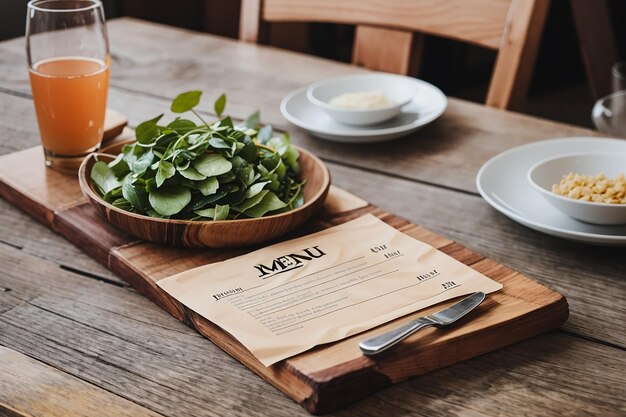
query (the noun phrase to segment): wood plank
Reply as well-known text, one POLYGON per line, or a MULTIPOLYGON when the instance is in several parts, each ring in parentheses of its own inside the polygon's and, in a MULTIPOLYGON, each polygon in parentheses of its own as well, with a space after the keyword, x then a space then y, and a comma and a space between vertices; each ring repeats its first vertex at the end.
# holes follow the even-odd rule
POLYGON ((571 307, 570 317, 563 328, 578 334, 626 347, 626 335, 621 329, 621 323, 626 322, 626 282, 622 279, 626 275, 625 248, 592 246, 560 239, 531 230, 505 217, 490 207, 479 197, 455 192, 426 185, 333 164, 329 164, 334 184, 355 193, 386 210, 401 213, 408 219, 479 252, 529 276, 565 295, 571 307), (399 196, 414 196, 405 199, 399 196))
MULTIPOLYGON (((415 398, 415 402, 407 401, 406 397, 407 393, 403 387, 397 395, 398 401, 394 404, 390 404, 387 410, 388 398, 393 397, 386 394, 398 392, 397 388, 388 390, 382 395, 378 395, 365 403, 370 405, 364 409, 355 408, 356 412, 362 415, 379 415, 382 407, 390 412, 400 410, 407 412, 418 410, 423 411, 430 415, 437 415, 446 410, 459 413, 469 411, 478 414, 507 414, 511 410, 498 408, 497 404, 487 403, 487 408, 483 404, 485 393, 489 392, 494 398, 498 398, 501 404, 508 406, 512 404, 520 410, 530 410, 530 414, 548 414, 552 413, 560 415, 571 408, 572 413, 582 410, 587 411, 591 414, 607 415, 618 414, 619 404, 606 400, 605 396, 596 392, 587 393, 586 388, 595 384, 594 379, 598 378, 604 380, 609 374, 610 386, 613 391, 607 390, 603 393, 615 400, 620 397, 616 393, 623 391, 623 379, 614 378, 610 370, 623 369, 623 363, 614 361, 615 357, 611 357, 617 350, 580 340, 564 335, 555 335, 555 339, 548 335, 549 339, 539 338, 533 340, 540 340, 547 344, 530 349, 526 348, 522 351, 527 364, 533 364, 531 368, 525 369, 525 373, 518 374, 519 384, 508 385, 512 378, 508 373, 499 378, 493 372, 493 360, 485 361, 478 359, 472 362, 479 361, 482 365, 475 372, 465 367, 469 362, 445 370, 454 370, 460 367, 464 372, 452 375, 455 380, 435 381, 435 384, 429 384, 429 377, 439 375, 442 371, 437 372, 410 383, 401 385, 401 387, 409 386, 413 383, 417 384, 416 391, 408 397, 415 398), (585 346, 593 347, 580 355, 581 349, 574 349, 575 358, 564 360, 576 371, 580 371, 580 363, 593 363, 594 359, 604 366, 592 367, 599 372, 593 374, 585 372, 581 374, 570 373, 554 375, 555 374, 546 375, 545 369, 552 369, 554 362, 558 363, 557 369, 561 370, 564 365, 563 352, 572 353, 572 345, 569 340, 575 340, 574 346, 581 342, 585 346), (477 379, 484 378, 503 382, 492 385, 480 385, 481 390, 477 390, 469 392, 465 390, 467 375, 472 375, 477 379), (442 395, 447 397, 450 393, 446 388, 451 385, 456 386, 459 391, 454 403, 440 402, 442 395), (424 389, 421 380, 430 387, 435 386, 430 397, 422 395, 424 389), (552 409, 553 389, 559 390, 557 405, 558 409, 552 409), (537 383, 529 386, 527 374, 535 377, 539 375, 542 379, 537 383), (585 391, 584 402, 577 398, 578 393, 572 394, 576 389, 585 391), (537 361, 547 352, 551 352, 552 357, 548 357, 546 362, 537 361), (571 391, 562 391, 563 380, 571 391), (598 347, 607 351, 599 354, 594 349, 598 347), (509 388, 504 392, 499 392, 502 386, 509 388), (479 400, 480 406, 476 407, 474 401, 479 400), (536 392, 540 392, 545 395, 538 396, 536 392), (432 404, 432 411, 427 407, 432 404), (608 356, 610 360, 603 360, 608 356), (428 404, 424 410, 424 403, 428 404)), ((495 223, 499 232, 486 237, 486 242, 479 242, 481 246, 499 245, 495 251, 502 254, 503 258, 510 254, 512 248, 522 248, 522 252, 519 257, 519 262, 529 262, 524 257, 537 254, 541 257, 541 250, 528 251, 526 245, 529 241, 523 239, 520 244, 514 239, 520 236, 525 237, 529 232, 505 219, 498 217, 502 222, 498 223, 488 222, 486 217, 484 225, 488 224, 491 228, 495 223), (522 231, 518 234, 517 230, 510 231, 505 230, 512 225, 522 231), (496 241, 502 236, 506 240, 496 241)), ((452 215, 444 216, 439 213, 435 214, 429 207, 420 207, 421 213, 433 223, 437 223, 442 230, 446 231, 448 227, 447 221, 451 218, 456 221, 461 214, 464 207, 460 206, 454 208, 460 213, 456 216, 452 215)), ((498 359, 507 364, 511 363, 511 356, 510 349, 489 355, 488 357, 498 359), (492 357, 501 352, 501 356, 492 357)), ((560 241, 534 233, 538 238, 530 242, 534 245, 543 245, 547 241, 555 244, 560 241)), ((565 244, 568 255, 568 261, 573 258, 575 250, 586 250, 576 245, 570 246, 565 244)), ((3 300, 9 298, 16 300, 14 296, 15 292, 13 290, 0 292, 0 305, 3 300)), ((74 360, 76 372, 85 372, 79 361, 83 357, 77 356, 74 360)), ((620 260, 619 253, 610 253, 604 258, 600 255, 600 262, 616 258, 620 260)), ((472 241, 476 241, 477 236, 482 236, 482 230, 478 229, 467 235, 472 241)), ((258 403, 250 404, 255 410, 268 401, 274 402, 263 397, 258 403)), ((555 262, 559 261, 559 250, 554 250, 549 256, 555 262)), ((40 278, 47 272, 47 268, 42 268, 35 277, 40 286, 40 278)), ((606 271, 600 270, 600 273, 605 272, 615 274, 614 264, 609 263, 606 271)), ((197 416, 206 412, 206 408, 197 407, 193 409, 197 416)), ((563 268, 559 263, 559 269, 555 273, 567 275, 567 265, 563 268)), ((574 275, 572 285, 576 282, 587 282, 582 278, 574 275)), ((33 350, 46 351, 45 342, 40 346, 35 346, 33 350)), ((29 269, 23 266, 20 270, 19 279, 23 279, 24 271, 29 269)), ((91 289, 84 299, 90 297, 99 292, 91 289)), ((109 307, 115 305, 115 298, 111 297, 107 304, 109 307)), ((441 197, 444 202, 452 195, 455 200, 457 194, 452 193, 448 196, 441 197)), ((12 334, 13 328, 6 332, 0 332, 0 338, 6 334, 12 334)), ((358 171, 350 170, 350 176, 361 175, 358 171)), ((588 270, 593 263, 589 262, 581 267, 588 270)), ((622 288, 618 287, 615 291, 618 295, 623 294, 622 288)), ((591 287, 600 290, 601 286, 594 283, 591 287)), ((109 326, 112 320, 107 316, 105 320, 109 326)), ((591 253, 585 260, 594 260, 591 253)), ((184 353, 185 349, 179 346, 178 350, 184 353)), ((88 341, 88 337, 84 337, 84 344, 88 341)), ((621 323, 620 316, 615 323, 621 323)), ((58 353, 51 349, 50 354, 58 353)), ((480 210, 479 219, 483 220, 480 210)), ((371 184, 366 184, 366 188, 370 188, 371 184)), ((136 331, 136 322, 132 330, 136 331)), ((25 328, 19 332, 28 332, 25 328)), ((30 259, 26 266, 31 266, 30 259)), ((241 390, 242 395, 248 390, 241 390)), ((621 334, 618 328, 615 333, 621 334)), ((227 358, 223 354, 220 359, 227 358)), ((251 377, 250 381, 258 380, 251 377)), ((139 382, 133 380, 130 384, 139 382)), ((413 204, 409 200, 406 204, 413 204)), ((580 309, 587 308, 580 305, 580 309)), ((92 375, 99 375, 95 371, 92 375)), ((482 210, 489 209, 483 206, 482 210)), ((285 412, 281 411, 285 415, 290 415, 285 412)), ((93 348, 88 350, 93 353, 93 348)), ((563 276, 563 280, 569 277, 563 276)), ((173 410, 171 414, 177 414, 173 410)), ((103 326, 104 332, 107 328, 103 326)), ((528 342, 522 346, 527 346, 528 342)), ((206 372, 211 372, 208 368, 206 372)), ((218 397, 213 400, 218 401, 218 397)), ((274 412, 275 407, 271 407, 274 412)), ((63 347, 62 351, 67 348, 63 347)), ((65 334, 73 334, 69 332, 65 334)))
POLYGON ((339 2, 328 0, 264 0, 262 18, 268 21, 293 21, 326 22, 357 25, 362 24, 420 32, 468 42, 492 49, 497 49, 500 45, 500 40, 511 1, 507 0, 396 0, 391 7, 385 0, 376 0, 361 2, 352 0, 339 2))
POLYGON ((512 0, 500 48, 497 57, 492 77, 490 82, 486 104, 500 109, 519 109, 525 100, 533 71, 539 46, 550 4, 550 0, 512 0))
POLYGON ((408 74, 411 60, 413 33, 408 31, 380 28, 364 25, 358 25, 356 28, 352 59, 352 63, 372 70, 402 74, 408 74))
POLYGON ((26 149, 3 156, 0 168, 0 194, 17 206, 22 208, 29 214, 45 224, 51 225, 55 211, 62 211, 87 201, 82 192, 73 185, 76 179, 74 175, 48 169, 45 163, 43 149, 40 145, 32 148, 26 149), (20 193, 12 192, 17 188, 21 188, 24 192, 20 193), (52 189, 58 190, 58 192, 50 193, 52 189), (30 205, 26 200, 34 202, 30 205))
POLYGON ((260 19, 261 15, 261 0, 242 0, 241 3, 240 19, 239 24, 239 39, 247 42, 256 43, 260 41, 259 33, 261 29, 261 23, 260 19))
MULTIPOLYGON (((264 0, 245 2, 240 25, 240 39, 256 42, 259 37, 260 25, 267 21, 290 22, 296 21, 313 22, 327 22, 356 25, 352 62, 369 69, 408 75, 412 51, 412 38, 414 31, 472 43, 499 51, 486 100, 487 105, 503 109, 520 108, 526 96, 549 6, 549 0, 451 1, 429 0, 395 1, 392 5, 382 1, 370 1, 365 4, 357 1, 344 1, 339 4, 328 0, 264 0), (491 38, 487 40, 483 38, 485 32, 491 32, 491 38)), ((412 74, 415 74, 421 52, 421 42, 417 42, 415 50, 417 55, 412 74)))
MULTIPOLYGON (((299 233, 317 231, 346 221, 353 215, 361 215, 366 212, 374 213, 385 222, 403 232, 432 244, 439 243, 435 247, 504 285, 503 289, 489 297, 489 302, 479 308, 478 317, 447 332, 427 331, 419 337, 407 338, 388 354, 372 358, 363 356, 357 348, 356 338, 366 338, 442 307, 436 306, 406 316, 378 328, 334 343, 321 346, 266 368, 242 345, 226 332, 181 304, 154 284, 158 278, 176 272, 172 267, 186 269, 195 266, 193 262, 207 263, 206 255, 213 254, 209 262, 231 257, 247 250, 227 250, 203 251, 201 258, 178 249, 176 258, 172 258, 169 248, 158 249, 154 244, 133 241, 117 231, 109 224, 97 219, 88 204, 77 200, 75 204, 50 211, 50 225, 71 241, 83 248, 175 317, 192 325, 201 333, 312 413, 326 413, 351 403, 386 386, 508 345, 560 326, 567 318, 568 306, 564 297, 513 271, 407 221, 371 206, 345 213, 323 213, 299 233)), ((76 179, 66 176, 61 184, 49 184, 38 176, 24 178, 8 170, 0 173, 3 195, 17 196, 24 207, 44 205, 55 192, 69 197, 77 186, 76 179)), ((28 150, 0 157, 0 165, 30 166, 36 163, 28 150)), ((332 197, 348 199, 347 205, 363 201, 344 192, 332 197)))
MULTIPOLYGON (((142 406, 169 416, 244 415, 305 416, 306 412, 248 371, 192 330, 178 322, 140 295, 130 290, 80 279, 53 269, 43 276, 39 271, 49 270, 51 262, 38 259, 29 259, 13 248, 0 246, 0 263, 8 267, 0 277, 0 286, 12 287, 12 291, 0 294, 0 300, 12 293, 31 300, 0 316, 0 343, 128 399, 142 406)), ((388 389, 354 405, 341 415, 375 416, 396 414, 440 416, 454 414, 479 415, 509 415, 513 412, 550 416, 574 415, 583 412, 590 415, 617 416, 621 405, 619 394, 626 388, 623 372, 626 357, 613 348, 557 333, 551 333, 423 376, 388 389)))
MULTIPOLYGON (((576 244, 549 237, 522 227, 494 212, 480 198, 469 198, 460 194, 434 190, 430 187, 359 172, 355 173, 340 165, 331 165, 334 181, 352 192, 366 196, 369 200, 391 211, 399 213, 444 235, 451 236, 476 250, 544 282, 566 295, 576 307, 566 327, 582 334, 626 346, 626 338, 616 329, 602 322, 605 315, 611 316, 612 302, 596 295, 590 290, 579 296, 578 284, 567 276, 585 280, 590 288, 599 290, 605 286, 621 285, 617 279, 624 270, 614 256, 622 253, 617 249, 609 249, 608 256, 600 249, 576 244), (414 195, 433 203, 415 205, 413 199, 398 199, 397 195, 414 195), (520 242, 525 242, 512 256, 508 248, 521 246, 520 242), (559 260, 563 255, 569 260, 566 266, 559 260), (579 258, 578 253, 589 253, 588 257, 579 258), (372 187, 372 184, 385 184, 385 187, 372 187), (550 242, 548 250, 539 249, 546 246, 546 241, 550 242), (436 212, 429 207, 440 207, 436 212)), ((380 161, 387 161, 380 171, 391 172, 396 176, 412 178, 411 170, 416 171, 418 179, 431 168, 436 175, 435 184, 441 184, 436 179, 451 177, 456 182, 470 180, 473 186, 475 172, 470 167, 477 164, 489 141, 495 149, 511 142, 510 128, 518 135, 516 142, 523 143, 531 138, 544 138, 572 127, 546 122, 535 122, 541 129, 523 128, 528 125, 528 117, 488 109, 484 112, 484 106, 470 105, 477 108, 478 112, 469 114, 452 126, 436 125, 426 129, 442 129, 436 137, 447 137, 452 146, 436 141, 413 142, 408 139, 395 142, 393 148, 386 145, 363 145, 358 147, 324 142, 314 139, 306 140, 318 155, 331 153, 344 157, 339 161, 344 165, 350 157, 357 166, 378 169, 380 161), (451 139, 463 123, 472 126, 467 130, 477 137, 488 137, 484 148, 467 147, 456 143, 451 139), (419 165, 411 166, 413 155, 420 158, 419 165), (484 130, 490 123, 494 132, 484 130), (454 158, 454 163, 447 159, 447 153, 454 158)), ((165 100, 148 97, 133 98, 131 93, 112 91, 110 95, 120 103, 129 102, 131 125, 158 113, 167 105, 165 100)), ((32 103, 23 98, 7 96, 7 115, 18 117, 18 112, 27 112, 32 103)), ((37 143, 31 136, 35 134, 31 125, 30 132, 24 131, 27 143, 37 143)), ((30 129, 25 124, 21 129, 30 129)), ((296 140, 304 138, 296 135, 296 140)))
POLYGON ((27 256, 12 248, 0 245, 0 264, 5 266, 0 282, 12 290, 0 294, 0 300, 7 297, 20 301, 11 309, 0 315, 0 344, 27 354, 52 366, 161 414, 172 416, 232 415, 249 408, 251 416, 267 415, 271 406, 280 416, 296 415, 301 408, 236 362, 191 329, 176 321, 144 297, 132 290, 84 279, 54 268, 51 262, 27 256), (253 408, 259 404, 266 404, 266 408, 253 408))
MULTIPOLYGON (((236 118, 244 118, 257 109, 261 109, 263 121, 290 132, 296 144, 311 150, 326 161, 333 161, 452 188, 476 193, 475 176, 482 164, 491 157, 512 147, 549 138, 569 136, 599 136, 598 132, 509 112, 499 111, 477 104, 451 99, 448 108, 440 120, 409 136, 390 143, 353 145, 335 143, 317 139, 286 123, 278 111, 279 102, 289 90, 326 76, 339 75, 359 70, 354 68, 278 51, 271 49, 257 50, 258 59, 250 60, 258 65, 254 72, 225 66, 238 61, 240 57, 255 53, 255 46, 236 43, 231 47, 225 39, 214 43, 200 36, 197 40, 200 49, 209 51, 206 56, 215 57, 208 61, 203 58, 189 59, 185 65, 194 71, 178 70, 177 63, 162 57, 151 56, 151 51, 139 63, 135 47, 158 51, 163 47, 158 41, 173 42, 167 35, 172 29, 157 30, 151 25, 139 24, 140 29, 145 27, 145 34, 141 34, 122 26, 120 31, 131 39, 157 39, 156 44, 146 40, 147 45, 128 48, 128 59, 117 58, 120 65, 113 73, 112 83, 173 98, 181 91, 200 88, 207 93, 202 105, 202 109, 212 109, 211 101, 224 91, 228 94, 227 113, 236 118), (293 67, 295 71, 277 76, 272 72, 275 65, 293 67), (149 71, 154 77, 144 77, 149 71), (215 68, 221 68, 219 74, 215 73, 215 68)), ((111 88, 109 95, 110 106, 126 113, 132 126, 169 108, 170 100, 111 88)), ((20 97, 3 97, 4 105, 0 104, 7 117, 15 121, 15 126, 8 126, 10 136, 20 137, 20 132, 29 131, 31 136, 25 139, 36 145, 38 139, 32 103, 20 97)), ((11 72, 9 68, 3 73, 3 54, 0 54, 0 84, 9 82, 2 75, 11 72)), ((8 150, 19 149, 13 141, 5 141, 1 146, 8 150)), ((13 88, 20 88, 21 82, 11 81, 13 88)), ((0 51, 6 51, 4 42, 0 47, 0 51)), ((187 51, 189 56, 195 55, 192 51, 187 51)))
POLYGON ((96 262, 78 247, 70 243, 65 239, 40 223, 36 222, 4 199, 0 199, 0 242, 18 248, 26 253, 55 262, 61 268, 78 273, 83 273, 94 279, 106 281, 122 286, 127 286, 128 284, 105 267, 96 262))
POLYGON ((126 116, 116 111, 111 109, 107 109, 106 112, 104 125, 103 142, 113 139, 121 134, 128 123, 126 116))
POLYGON ((4 414, 28 417, 43 416, 47 417, 100 416, 112 416, 129 417, 150 416, 154 417, 159 415, 138 405, 67 374, 5 347, 0 346, 0 367, 3 371, 0 375, 0 413, 4 414))

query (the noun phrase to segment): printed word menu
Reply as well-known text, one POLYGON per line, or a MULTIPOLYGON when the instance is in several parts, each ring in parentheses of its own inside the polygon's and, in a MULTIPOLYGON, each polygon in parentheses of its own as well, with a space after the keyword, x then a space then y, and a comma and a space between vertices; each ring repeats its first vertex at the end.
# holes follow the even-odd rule
POLYGON ((449 299, 479 291, 489 293, 502 288, 500 284, 428 245, 404 234, 370 214, 355 220, 303 237, 273 245, 236 258, 200 267, 161 280, 156 283, 176 299, 231 334, 267 366, 321 344, 338 340, 375 327, 402 316, 449 299))

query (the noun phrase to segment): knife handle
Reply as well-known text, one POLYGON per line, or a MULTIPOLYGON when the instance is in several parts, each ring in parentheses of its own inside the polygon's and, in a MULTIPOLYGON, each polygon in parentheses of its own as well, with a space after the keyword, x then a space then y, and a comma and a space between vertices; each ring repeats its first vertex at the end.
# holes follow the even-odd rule
POLYGON ((363 354, 368 355, 374 355, 384 351, 392 346, 396 344, 415 332, 423 328, 435 325, 436 323, 426 317, 422 317, 417 319, 383 334, 363 341, 358 344, 363 354))

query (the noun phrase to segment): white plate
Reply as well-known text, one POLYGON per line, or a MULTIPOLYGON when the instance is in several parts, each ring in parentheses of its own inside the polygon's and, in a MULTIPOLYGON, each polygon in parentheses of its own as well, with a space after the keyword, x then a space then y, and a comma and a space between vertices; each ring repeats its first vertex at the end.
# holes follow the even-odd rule
POLYGON ((544 140, 508 150, 494 157, 485 163, 478 172, 476 183, 481 196, 493 207, 508 217, 530 228, 555 236, 577 241, 595 244, 619 246, 626 245, 626 225, 602 226, 581 222, 568 217, 548 203, 531 185, 527 179, 528 170, 540 160, 566 153, 604 152, 609 153, 626 153, 626 140, 585 137, 544 140))
POLYGON ((311 103, 307 98, 306 93, 308 86, 300 88, 289 93, 281 102, 280 109, 283 116, 291 123, 306 130, 313 135, 326 139, 340 142, 361 143, 385 141, 406 135, 422 127, 438 118, 445 110, 447 106, 446 96, 436 87, 426 82, 406 76, 394 75, 405 80, 410 80, 415 86, 415 93, 410 103, 403 107, 401 112, 397 117, 375 125, 365 127, 345 125, 335 121, 320 108, 311 103))

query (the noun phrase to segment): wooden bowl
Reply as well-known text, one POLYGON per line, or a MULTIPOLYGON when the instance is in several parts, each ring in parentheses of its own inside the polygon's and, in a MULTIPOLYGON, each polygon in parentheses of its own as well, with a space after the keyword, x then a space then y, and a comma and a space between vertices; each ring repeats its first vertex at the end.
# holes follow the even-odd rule
POLYGON ((90 173, 94 163, 100 160, 109 163, 126 142, 110 146, 103 151, 112 155, 100 154, 90 154, 81 164, 78 175, 81 189, 91 203, 108 222, 127 233, 144 240, 176 246, 220 248, 250 246, 275 239, 299 227, 321 208, 327 196, 330 185, 330 173, 321 160, 308 151, 297 148, 300 153, 301 177, 307 181, 304 187, 304 204, 300 207, 287 212, 260 218, 216 221, 196 221, 154 218, 122 210, 104 201, 92 187, 90 173))

